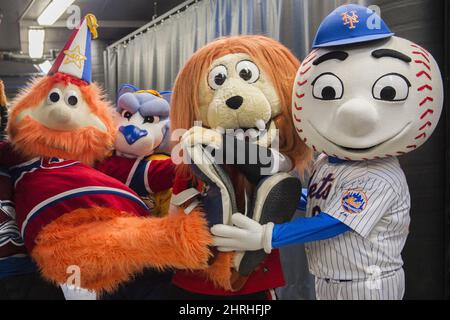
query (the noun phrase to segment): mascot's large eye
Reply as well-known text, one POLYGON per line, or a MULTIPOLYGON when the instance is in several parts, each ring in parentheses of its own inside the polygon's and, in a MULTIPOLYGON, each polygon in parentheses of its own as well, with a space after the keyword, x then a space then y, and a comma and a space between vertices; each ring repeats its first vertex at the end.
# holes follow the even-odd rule
POLYGON ((68 91, 65 95, 65 100, 66 104, 72 107, 75 107, 78 103, 79 100, 77 92, 76 92, 72 90, 70 91, 68 91))
POLYGON ((121 114, 123 118, 125 118, 129 120, 133 115, 131 112, 124 110, 121 114))
POLYGON ((373 96, 376 100, 380 100, 384 101, 393 102, 405 101, 409 95, 409 89, 411 85, 410 81, 402 75, 394 73, 392 73, 383 76, 376 81, 373 87, 373 96))
POLYGON ((155 123, 153 124, 159 123, 159 117, 155 116, 148 116, 144 117, 143 123, 145 124, 146 123, 155 123))
POLYGON ((344 91, 344 87, 342 81, 335 75, 331 73, 324 73, 317 77, 312 83, 313 87, 313 95, 316 99, 325 100, 338 100, 342 98, 344 91))
POLYGON ((236 70, 238 74, 241 78, 249 83, 254 83, 259 80, 260 75, 260 71, 256 64, 250 61, 246 60, 239 62, 236 67, 236 70))
POLYGON ((56 103, 61 99, 62 94, 61 90, 57 88, 53 88, 49 93, 47 99, 47 103, 51 104, 56 103))
POLYGON ((226 67, 222 65, 219 65, 211 70, 208 77, 208 83, 210 87, 214 90, 216 90, 225 83, 226 79, 227 79, 228 73, 226 67))

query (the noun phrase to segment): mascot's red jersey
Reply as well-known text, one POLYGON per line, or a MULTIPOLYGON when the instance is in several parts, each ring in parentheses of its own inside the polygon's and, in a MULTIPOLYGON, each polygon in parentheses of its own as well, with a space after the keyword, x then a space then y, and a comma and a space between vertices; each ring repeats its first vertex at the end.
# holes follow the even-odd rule
POLYGON ((79 208, 107 207, 142 216, 149 215, 148 208, 136 194, 121 182, 77 161, 65 160, 54 158, 36 158, 11 167, 10 171, 15 187, 16 219, 27 249, 31 251, 34 246, 36 236, 44 226, 66 213, 71 212, 79 208))
POLYGON ((141 158, 133 159, 115 155, 104 160, 96 165, 96 169, 123 182, 133 190, 140 196, 145 196, 151 193, 157 193, 172 187, 174 176, 174 164, 170 158, 163 160, 149 160, 141 158))

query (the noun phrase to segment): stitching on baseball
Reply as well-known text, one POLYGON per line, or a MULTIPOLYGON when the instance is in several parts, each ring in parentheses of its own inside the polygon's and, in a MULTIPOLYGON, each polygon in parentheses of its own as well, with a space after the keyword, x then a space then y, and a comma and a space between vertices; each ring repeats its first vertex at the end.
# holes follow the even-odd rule
MULTIPOLYGON (((429 73, 424 70, 419 71, 416 75, 417 79, 418 78, 425 76, 432 82, 431 71, 432 73, 431 65, 430 56, 428 52, 423 48, 415 44, 411 44, 411 47, 418 49, 420 51, 413 51, 412 54, 422 56, 428 63, 428 64, 424 61, 419 59, 414 61, 417 64, 423 65, 428 69, 429 73)), ((418 132, 420 133, 414 140, 427 139, 427 134, 426 129, 432 127, 432 122, 428 120, 419 128, 418 132)), ((434 102, 434 98, 431 96, 427 96, 419 103, 419 107, 423 107, 426 103, 430 102, 430 103, 434 102)), ((418 92, 422 92, 426 89, 432 92, 434 88, 429 84, 424 84, 417 89, 418 92)), ((434 110, 429 108, 421 115, 420 120, 424 120, 428 115, 434 115, 434 110)), ((416 149, 418 145, 411 145, 406 148, 410 148, 416 149)))
POLYGON ((413 51, 412 54, 417 55, 421 55, 429 64, 430 62, 430 60, 427 56, 427 55, 422 52, 417 51, 413 51))
POLYGON ((416 74, 417 79, 418 78, 424 75, 431 81, 432 79, 431 77, 426 71, 422 70, 420 72, 416 74))
POLYGON ((418 90, 419 92, 425 90, 423 89, 428 89, 429 91, 433 91, 433 89, 430 85, 426 84, 418 88, 418 90))
POLYGON ((422 100, 422 101, 419 105, 421 108, 425 103, 430 102, 434 102, 434 99, 432 97, 428 96, 422 100))
POLYGON ((300 118, 298 118, 294 113, 294 117, 295 121, 298 121, 296 122, 301 123, 302 122, 300 118))
POLYGON ((308 64, 318 56, 316 55, 313 56, 304 61, 304 66, 306 66, 308 64))
POLYGON ((309 66, 306 70, 302 71, 300 71, 300 75, 302 75, 302 76, 306 74, 311 68, 311 66, 309 66))
POLYGON ((414 62, 417 64, 423 64, 430 72, 431 70, 431 69, 430 65, 425 62, 426 61, 420 60, 415 60, 414 62))
POLYGON ((422 139, 424 139, 428 138, 427 137, 426 133, 423 133, 421 134, 414 139, 417 140, 424 138, 422 139))
POLYGON ((433 124, 429 121, 427 121, 419 130, 419 131, 423 131, 426 127, 431 127, 432 125, 433 124))
POLYGON ((420 46, 415 44, 411 44, 411 47, 413 47, 422 51, 427 57, 429 56, 429 52, 427 50, 420 46))
POLYGON ((430 109, 427 109, 422 115, 420 119, 422 120, 429 114, 434 114, 434 110, 430 109))

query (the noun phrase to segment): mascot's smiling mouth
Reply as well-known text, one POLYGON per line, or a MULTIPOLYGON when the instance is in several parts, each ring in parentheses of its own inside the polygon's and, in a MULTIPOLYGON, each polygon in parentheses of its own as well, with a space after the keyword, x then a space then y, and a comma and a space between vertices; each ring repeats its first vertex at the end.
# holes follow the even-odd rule
POLYGON ((318 129, 309 121, 308 122, 311 127, 315 130, 317 134, 335 146, 343 150, 348 152, 359 153, 365 153, 373 150, 387 143, 401 135, 408 129, 412 122, 408 122, 399 132, 395 134, 391 137, 375 145, 365 148, 352 148, 343 146, 336 143, 331 140, 324 135, 320 133, 318 129))
POLYGON ((272 131, 277 129, 273 118, 267 122, 267 123, 262 120, 260 120, 256 121, 255 127, 251 127, 247 128, 241 127, 234 129, 225 129, 225 132, 229 131, 227 130, 231 130, 234 132, 232 134, 239 138, 240 137, 244 137, 244 136, 259 140, 267 138, 269 131, 272 135, 272 131))
POLYGON ((265 135, 269 130, 276 129, 274 118, 273 118, 266 122, 262 119, 258 120, 255 122, 255 126, 251 127, 247 127, 225 128, 219 126, 214 128, 208 127, 210 126, 204 126, 209 129, 215 130, 234 131, 236 135, 242 133, 246 134, 252 132, 256 132, 258 136, 263 135, 265 135))

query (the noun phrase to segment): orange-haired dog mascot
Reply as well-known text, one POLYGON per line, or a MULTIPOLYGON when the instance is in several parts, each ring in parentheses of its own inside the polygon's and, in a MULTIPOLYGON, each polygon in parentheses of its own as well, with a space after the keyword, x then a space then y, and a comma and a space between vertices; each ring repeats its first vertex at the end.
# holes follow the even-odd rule
MULTIPOLYGON (((148 208, 134 192, 122 183, 91 168, 94 162, 103 158, 109 153, 113 146, 116 132, 112 118, 113 109, 104 101, 97 86, 90 82, 90 40, 96 33, 95 17, 88 15, 74 32, 60 54, 48 76, 38 79, 18 97, 12 107, 8 132, 14 149, 22 159, 9 169, 15 182, 15 197, 18 224, 26 246, 46 278, 57 283, 65 283, 69 275, 75 276, 82 288, 100 291, 112 291, 121 283, 128 280, 147 267, 161 268, 168 267, 195 269, 205 267, 210 254, 208 248, 211 241, 205 220, 197 213, 170 216, 165 218, 150 218, 148 208)), ((9 159, 1 158, 2 164, 9 159)))
MULTIPOLYGON (((304 143, 293 134, 294 128, 290 114, 291 91, 296 71, 301 64, 288 49, 276 41, 262 36, 239 36, 220 39, 205 46, 194 54, 179 73, 174 87, 170 115, 172 132, 176 133, 178 129, 190 129, 181 138, 183 154, 194 161, 194 165, 179 164, 174 184, 172 203, 188 210, 197 204, 192 197, 196 188, 199 192, 198 201, 208 217, 210 224, 221 223, 230 224, 230 212, 245 212, 255 219, 264 219, 264 213, 270 206, 265 199, 269 199, 274 186, 281 185, 291 191, 298 187, 298 181, 286 173, 274 175, 264 181, 252 174, 259 170, 258 165, 230 165, 218 166, 212 161, 204 163, 196 162, 194 156, 206 156, 204 145, 224 146, 223 142, 230 137, 222 134, 224 130, 240 130, 244 135, 253 129, 255 144, 262 148, 270 149, 278 129, 279 157, 283 160, 279 171, 290 171, 295 166, 302 170, 311 157, 311 153, 304 143), (219 212, 214 220, 212 211, 219 212), (200 120, 202 125, 193 127, 200 120), (200 149, 195 147, 203 144, 200 149)), ((216 255, 210 268, 205 271, 178 271, 174 278, 173 297, 233 296, 243 298, 266 298, 270 289, 283 286, 284 280, 277 250, 267 257, 262 251, 248 258, 246 254, 220 253, 216 255)), ((297 196, 295 192, 282 192, 275 202, 297 196)), ((299 197, 281 205, 288 211, 293 206, 293 212, 299 197)), ((231 135, 231 139, 238 144, 242 141, 244 148, 247 140, 231 135)), ((279 210, 270 209, 275 220, 279 210)))

